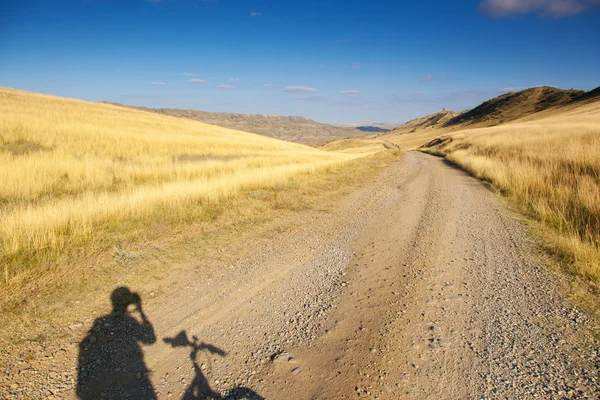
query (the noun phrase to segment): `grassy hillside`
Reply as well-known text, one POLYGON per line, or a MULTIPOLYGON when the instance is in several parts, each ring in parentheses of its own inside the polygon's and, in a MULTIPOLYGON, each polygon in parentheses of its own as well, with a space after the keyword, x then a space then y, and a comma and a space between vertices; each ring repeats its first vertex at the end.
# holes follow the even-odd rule
POLYGON ((550 108, 565 105, 586 93, 584 91, 576 90, 562 90, 557 88, 545 86, 526 89, 521 91, 507 93, 489 100, 474 108, 466 112, 456 116, 447 122, 445 126, 465 125, 490 126, 512 121, 550 108))
POLYGON ((407 150, 415 148, 447 131, 453 130, 445 128, 445 124, 454 117, 461 114, 456 112, 444 110, 440 112, 413 119, 389 132, 379 136, 378 138, 390 140, 401 148, 407 150))
POLYGON ((278 139, 315 146, 324 144, 334 140, 350 137, 365 137, 373 134, 369 131, 362 131, 353 127, 344 127, 318 123, 306 117, 253 114, 244 114, 175 109, 161 108, 156 109, 143 107, 125 106, 127 107, 155 113, 189 119, 222 127, 250 132, 278 139))
POLYGON ((561 256, 575 272, 596 282, 600 281, 600 101, 585 100, 570 106, 540 114, 540 118, 520 121, 493 127, 463 130, 440 137, 423 146, 423 150, 444 156, 469 171, 478 178, 488 182, 509 198, 528 215, 537 220, 550 237, 552 250, 561 256))
POLYGON ((381 136, 382 139, 390 140, 403 149, 410 149, 415 148, 438 136, 465 129, 500 125, 512 121, 525 118, 534 119, 546 116, 564 107, 570 107, 598 97, 598 88, 589 92, 577 90, 564 90, 545 86, 541 86, 504 94, 491 99, 470 110, 462 112, 445 111, 414 119, 388 133, 381 136))
POLYGON ((4 285, 20 274, 50 264, 68 252, 83 249, 92 243, 115 243, 122 235, 139 230, 159 220, 168 223, 180 223, 200 218, 204 209, 211 204, 245 191, 271 187, 284 183, 297 174, 309 174, 366 155, 369 151, 346 154, 331 152, 193 121, 139 111, 111 105, 90 103, 0 88, 0 234, 0 258, 4 285))

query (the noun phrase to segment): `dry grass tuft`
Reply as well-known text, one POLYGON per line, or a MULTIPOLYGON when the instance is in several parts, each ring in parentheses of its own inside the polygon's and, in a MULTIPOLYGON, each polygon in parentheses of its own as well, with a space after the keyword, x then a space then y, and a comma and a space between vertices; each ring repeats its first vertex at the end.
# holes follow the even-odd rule
POLYGON ((553 252, 561 257, 577 273, 596 282, 600 281, 600 103, 596 102, 568 110, 556 115, 534 121, 513 123, 495 127, 462 131, 425 146, 423 150, 444 156, 469 171, 475 176, 489 183, 503 194, 509 197, 528 215, 541 222, 547 232, 554 232, 552 242, 553 252))
POLYGON ((193 121, 152 114, 105 104, 96 104, 0 88, 0 231, 0 259, 5 284, 22 272, 50 264, 70 251, 87 247, 93 243, 114 243, 120 235, 138 231, 161 217, 165 223, 188 223, 200 217, 203 209, 241 192, 273 187, 286 182, 299 174, 311 174, 368 154, 364 151, 351 154, 324 151, 248 133, 213 126, 193 121))

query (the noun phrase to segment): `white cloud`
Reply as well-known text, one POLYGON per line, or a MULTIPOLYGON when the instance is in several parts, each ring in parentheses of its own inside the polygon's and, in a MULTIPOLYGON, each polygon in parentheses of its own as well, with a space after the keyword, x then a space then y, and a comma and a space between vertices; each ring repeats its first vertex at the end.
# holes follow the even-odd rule
POLYGON ((357 97, 360 93, 360 91, 358 90, 344 90, 339 92, 342 95, 346 97, 357 97))
POLYGON ((270 83, 266 83, 265 85, 264 83, 264 87, 275 87, 275 85, 270 83))
POLYGON ((310 101, 321 101, 326 100, 327 96, 320 94, 317 94, 309 96, 304 96, 294 97, 295 100, 310 101))
POLYGON ((123 72, 119 69, 116 69, 117 74, 118 73, 119 73, 123 72))
POLYGON ((151 85, 164 86, 167 84, 164 82, 150 82, 149 84, 151 85))
POLYGON ((186 82, 195 83, 200 83, 204 84, 208 83, 207 81, 203 79, 194 78, 189 80, 186 82))
POLYGON ((362 68, 362 64, 358 62, 353 62, 352 64, 352 68, 355 70, 361 70, 362 68))
POLYGON ((600 4, 600 0, 483 0, 479 6, 479 11, 483 13, 498 17, 507 16, 513 14, 524 14, 533 13, 543 15, 548 15, 554 17, 563 17, 580 13, 591 7, 600 4))
POLYGON ((282 91, 287 92, 315 92, 318 90, 315 88, 308 87, 302 86, 287 86, 282 89, 282 91))
POLYGON ((241 78, 229 78, 228 80, 232 82, 236 82, 241 81, 241 78))
POLYGON ((232 85, 228 85, 220 84, 222 85, 217 85, 217 88, 222 89, 234 89, 237 87, 232 85))
POLYGON ((180 75, 184 76, 189 77, 197 76, 195 74, 187 72, 184 72, 180 75))
POLYGON ((262 16, 262 13, 260 12, 254 12, 254 11, 250 13, 250 16, 254 18, 255 17, 262 16))

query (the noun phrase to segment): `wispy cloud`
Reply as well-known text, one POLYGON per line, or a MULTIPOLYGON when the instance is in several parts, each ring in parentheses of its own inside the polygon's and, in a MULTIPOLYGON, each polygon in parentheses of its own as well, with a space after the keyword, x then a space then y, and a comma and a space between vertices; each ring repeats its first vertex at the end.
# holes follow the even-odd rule
POLYGON ((149 84, 151 85, 164 86, 167 84, 164 82, 150 82, 149 84))
POLYGON ((493 16, 500 17, 516 14, 527 14, 532 13, 560 18, 580 13, 594 6, 600 5, 600 0, 483 0, 479 6, 478 10, 483 13, 493 16))
POLYGON ((195 95, 193 93, 185 92, 178 92, 174 94, 175 97, 184 98, 193 98, 195 95))
POLYGON ((451 109, 456 106, 473 105, 489 94, 487 93, 476 90, 466 90, 462 91, 434 94, 429 94, 422 92, 413 92, 406 95, 395 95, 391 96, 391 101, 402 104, 423 104, 446 107, 451 109))
POLYGON ((423 82, 443 81, 451 81, 455 78, 446 76, 447 77, 434 76, 430 74, 427 74, 423 76, 418 79, 423 82))
POLYGON ((294 97, 295 100, 307 101, 311 102, 315 102, 322 101, 327 99, 327 96, 320 94, 317 94, 309 96, 304 96, 294 97))
POLYGON ((270 83, 266 83, 265 85, 264 83, 264 87, 275 87, 275 85, 270 83))
POLYGON ((217 88, 222 89, 234 89, 237 87, 233 85, 229 85, 221 84, 222 85, 217 85, 217 88))
POLYGON ((208 83, 207 81, 203 79, 193 78, 194 79, 190 79, 186 82, 195 83, 199 83, 204 84, 208 83))
POLYGON ((497 91, 500 93, 506 93, 519 91, 525 88, 519 87, 506 87, 504 88, 499 88, 497 91))
POLYGON ((287 86, 282 89, 283 92, 316 92, 317 90, 316 88, 301 86, 287 86))
POLYGON ((227 79, 232 82, 236 82, 241 81, 241 78, 236 77, 232 77, 232 78, 227 79))
POLYGON ((339 92, 342 95, 346 97, 357 97, 360 93, 360 91, 358 90, 344 90, 339 92))
POLYGON ((352 64, 352 68, 355 70, 361 70, 362 68, 362 64, 359 62, 353 62, 352 64))
POLYGON ((190 77, 196 76, 196 74, 187 72, 183 72, 181 75, 183 76, 190 77))
POLYGON ((255 11, 251 12, 250 11, 250 15, 252 18, 262 16, 262 12, 253 12, 255 11))
POLYGON ((123 72, 119 69, 116 69, 117 74, 118 73, 119 73, 123 72))

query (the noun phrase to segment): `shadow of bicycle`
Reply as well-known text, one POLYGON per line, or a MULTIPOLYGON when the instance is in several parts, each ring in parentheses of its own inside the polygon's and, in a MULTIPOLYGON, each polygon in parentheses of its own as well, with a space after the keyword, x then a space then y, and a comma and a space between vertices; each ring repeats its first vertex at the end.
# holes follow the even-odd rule
POLYGON ((198 353, 203 351, 223 357, 227 354, 225 351, 213 345, 200 342, 196 336, 192 336, 192 340, 189 340, 186 331, 182 331, 173 338, 164 338, 163 341, 173 347, 187 347, 191 348, 190 359, 192 361, 195 373, 195 377, 184 393, 183 400, 244 400, 264 400, 264 398, 251 389, 241 386, 233 388, 227 391, 224 396, 212 390, 202 370, 198 364, 197 359, 198 353))

